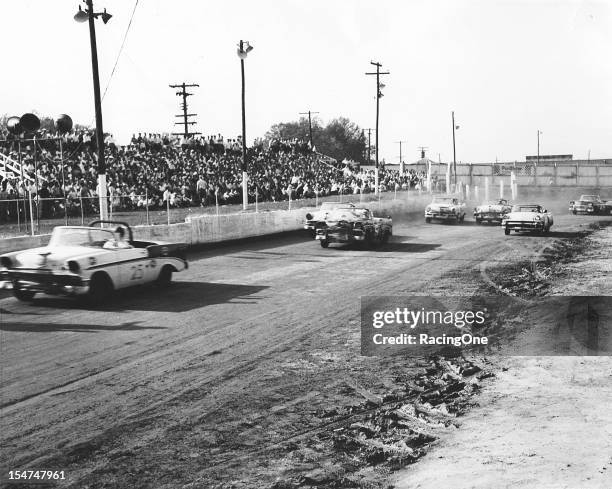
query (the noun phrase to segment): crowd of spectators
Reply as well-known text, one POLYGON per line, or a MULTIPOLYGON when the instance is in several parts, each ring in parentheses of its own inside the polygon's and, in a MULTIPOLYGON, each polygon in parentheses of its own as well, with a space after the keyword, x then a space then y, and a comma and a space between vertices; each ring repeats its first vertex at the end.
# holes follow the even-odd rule
MULTIPOLYGON (((117 210, 133 210, 146 207, 151 208, 221 205, 242 202, 242 138, 225 139, 220 135, 206 137, 194 136, 187 138, 166 134, 133 134, 129 145, 118 146, 111 134, 105 136, 106 175, 110 206, 117 210)), ((81 130, 62 135, 61 146, 56 136, 42 132, 35 142, 5 139, 0 148, 0 152, 14 162, 21 161, 23 166, 5 178, 0 177, 0 201, 25 198, 28 191, 41 199, 40 209, 41 217, 64 214, 64 191, 69 214, 93 211, 97 205, 97 179, 98 173, 95 135, 90 131, 81 130), (33 177, 36 173, 38 177, 37 185, 33 177)), ((258 141, 248 149, 249 201, 279 201, 345 193, 374 193, 374 172, 370 170, 357 171, 312 151, 309 145, 301 141, 258 141)), ((413 188, 421 184, 423 176, 413 171, 380 170, 380 191, 413 188)), ((10 207, 0 202, 0 221, 12 218, 10 207)))

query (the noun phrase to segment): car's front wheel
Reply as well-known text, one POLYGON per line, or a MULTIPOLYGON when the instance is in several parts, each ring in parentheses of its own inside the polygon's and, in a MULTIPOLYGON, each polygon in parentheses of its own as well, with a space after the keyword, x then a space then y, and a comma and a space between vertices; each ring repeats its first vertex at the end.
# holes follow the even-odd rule
POLYGON ((329 244, 329 242, 326 238, 325 240, 320 240, 320 244, 322 248, 328 248, 329 244))
POLYGON ((156 284, 161 287, 167 287, 172 283, 173 268, 169 265, 165 265, 161 270, 157 279, 156 284))
POLYGON ((92 305, 97 303, 101 303, 109 299, 114 289, 111 281, 107 274, 99 273, 92 277, 90 284, 89 291, 86 298, 86 302, 92 305))
POLYGON ((26 302, 32 301, 34 297, 36 292, 33 291, 16 288, 13 289, 13 294, 17 299, 21 301, 26 302))
POLYGON ((430 217, 426 217, 425 220, 426 223, 431 223, 431 219, 432 220, 430 217))
POLYGON ((510 235, 510 229, 507 227, 505 227, 504 230, 504 234, 506 235, 510 235))

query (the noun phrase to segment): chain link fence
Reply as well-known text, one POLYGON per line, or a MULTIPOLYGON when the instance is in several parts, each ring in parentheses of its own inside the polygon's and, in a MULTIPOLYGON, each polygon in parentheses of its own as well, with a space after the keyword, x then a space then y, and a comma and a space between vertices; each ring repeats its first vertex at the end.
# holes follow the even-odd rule
MULTIPOLYGON (((160 225, 184 222, 187 217, 206 214, 213 215, 261 212, 316 207, 327 201, 350 202, 356 204, 409 198, 410 195, 418 195, 422 192, 418 190, 398 190, 378 193, 346 193, 301 199, 290 199, 277 202, 259 202, 257 196, 249 202, 247 210, 243 210, 241 204, 225 204, 202 206, 182 206, 165 201, 160 205, 153 205, 147 195, 114 195, 107 198, 108 214, 110 220, 123 221, 133 226, 142 225, 160 225)), ((0 238, 50 233, 55 226, 66 225, 86 225, 90 222, 99 218, 100 197, 50 198, 25 198, 0 200, 0 238)))

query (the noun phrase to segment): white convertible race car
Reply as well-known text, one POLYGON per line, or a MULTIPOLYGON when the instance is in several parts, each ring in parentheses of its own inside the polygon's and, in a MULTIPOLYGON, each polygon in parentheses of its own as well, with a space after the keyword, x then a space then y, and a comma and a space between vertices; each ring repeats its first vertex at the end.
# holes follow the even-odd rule
POLYGON ((38 292, 56 295, 85 296, 92 302, 104 301, 114 290, 152 282, 167 286, 171 281, 173 272, 179 272, 189 267, 185 257, 186 243, 170 243, 135 241, 130 227, 125 223, 109 221, 94 221, 88 226, 59 226, 54 228, 48 246, 4 254, 0 256, 0 283, 6 288, 12 288, 15 298, 29 302, 38 292), (100 227, 101 223, 119 227, 113 229, 100 227))
POLYGON ((552 214, 542 206, 537 204, 518 204, 513 206, 510 212, 504 216, 502 223, 505 235, 509 235, 512 230, 516 232, 526 231, 546 233, 549 231, 554 222, 552 214))

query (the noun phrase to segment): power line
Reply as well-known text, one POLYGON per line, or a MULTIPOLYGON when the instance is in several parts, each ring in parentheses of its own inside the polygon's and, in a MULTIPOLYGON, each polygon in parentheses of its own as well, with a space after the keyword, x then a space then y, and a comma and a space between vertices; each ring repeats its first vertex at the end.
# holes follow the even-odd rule
POLYGON ((112 70, 108 81, 101 99, 103 100, 107 92, 116 69, 118 64, 119 59, 123 50, 134 16, 139 0, 136 0, 130 19, 123 38, 122 43, 119 50, 112 70))

